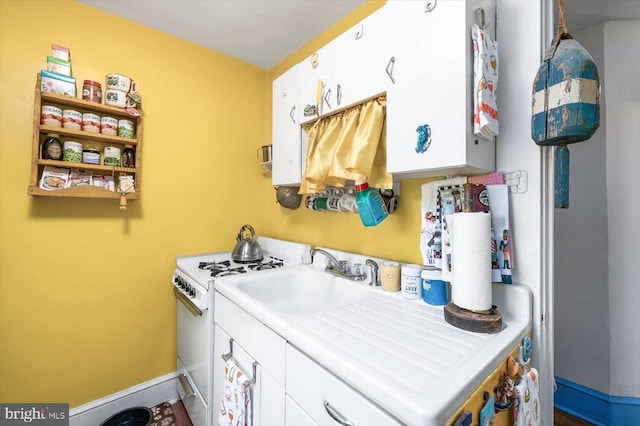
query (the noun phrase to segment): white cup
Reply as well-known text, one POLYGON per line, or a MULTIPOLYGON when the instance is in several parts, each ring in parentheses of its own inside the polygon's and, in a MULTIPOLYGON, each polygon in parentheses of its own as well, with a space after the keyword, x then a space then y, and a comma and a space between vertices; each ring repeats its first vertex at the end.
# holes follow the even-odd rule
POLYGON ((395 292, 400 290, 400 276, 401 268, 399 263, 394 261, 384 261, 381 266, 380 271, 380 279, 383 290, 387 291, 391 291, 395 292))
POLYGON ((126 93, 130 92, 135 93, 139 90, 137 83, 132 79, 128 76, 116 73, 111 73, 106 75, 106 89, 117 90, 123 91, 126 93))
POLYGON ((112 89, 108 89, 105 91, 104 100, 106 105, 115 106, 115 107, 124 108, 127 104, 127 92, 119 90, 112 89))

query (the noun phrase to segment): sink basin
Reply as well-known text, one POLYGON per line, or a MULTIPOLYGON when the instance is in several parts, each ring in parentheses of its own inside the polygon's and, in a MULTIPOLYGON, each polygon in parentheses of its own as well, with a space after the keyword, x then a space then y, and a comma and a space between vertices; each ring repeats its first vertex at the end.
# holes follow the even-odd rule
POLYGON ((300 268, 298 269, 279 270, 268 273, 264 273, 238 279, 237 289, 271 309, 284 314, 308 314, 350 304, 364 299, 370 295, 370 290, 366 284, 353 282, 327 273, 309 268, 300 268))

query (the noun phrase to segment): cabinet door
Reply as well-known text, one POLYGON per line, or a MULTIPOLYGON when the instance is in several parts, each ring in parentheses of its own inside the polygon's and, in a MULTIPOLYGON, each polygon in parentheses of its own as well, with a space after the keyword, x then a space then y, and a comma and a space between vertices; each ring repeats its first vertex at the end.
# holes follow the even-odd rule
POLYGON ((301 130, 299 119, 298 95, 299 91, 299 70, 297 64, 275 80, 272 86, 272 176, 272 185, 300 184, 302 172, 302 151, 301 130))
POLYGON ((286 393, 315 422, 319 424, 336 424, 336 418, 356 425, 381 426, 399 425, 399 422, 351 387, 289 344, 287 344, 286 355, 286 393))
POLYGON ((285 426, 317 426, 317 423, 312 420, 307 413, 302 410, 288 395, 285 398, 285 426))
POLYGON ((386 3, 388 18, 393 27, 393 75, 395 83, 389 86, 387 116, 387 168, 390 173, 424 176, 470 171, 475 173, 494 170, 494 143, 486 141, 477 144, 472 132, 472 58, 470 27, 475 21, 475 10, 483 4, 494 1, 452 1, 432 2, 437 6, 430 12, 424 12, 425 2, 396 0, 386 3), (426 152, 416 153, 418 141, 418 126, 429 125, 431 132, 431 142, 426 152))
MULTIPOLYGON (((252 386, 252 393, 253 425, 280 425, 285 423, 285 390, 258 364, 255 371, 256 381, 252 386)), ((230 336, 216 324, 215 331, 215 339, 214 354, 213 413, 214 424, 217 424, 221 406, 221 402, 225 395, 224 361, 222 355, 230 352, 230 336)), ((233 359, 246 375, 250 377, 254 374, 252 365, 256 361, 247 351, 234 340, 233 347, 233 359)))
POLYGON ((328 43, 316 52, 298 64, 300 71, 300 121, 303 123, 316 120, 318 115, 313 115, 305 116, 304 111, 305 107, 316 105, 319 115, 326 115, 336 109, 336 91, 334 73, 334 43, 328 43))
POLYGON ((390 48, 393 34, 389 31, 390 24, 387 18, 387 7, 382 7, 331 42, 334 46, 333 50, 334 58, 334 83, 336 94, 334 98, 337 109, 360 103, 364 100, 386 92, 387 86, 392 83, 386 71, 391 57, 390 48))

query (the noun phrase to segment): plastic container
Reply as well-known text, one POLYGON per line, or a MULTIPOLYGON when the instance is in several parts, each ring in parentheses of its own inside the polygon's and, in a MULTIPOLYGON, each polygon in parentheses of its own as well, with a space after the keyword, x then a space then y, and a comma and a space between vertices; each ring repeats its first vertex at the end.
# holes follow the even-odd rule
POLYGON ((52 57, 60 59, 66 61, 70 61, 70 49, 66 47, 54 44, 51 45, 52 51, 52 57))
POLYGON ((47 65, 48 71, 67 76, 71 76, 71 64, 69 61, 58 58, 51 56, 47 56, 47 65))
POLYGON ((442 280, 441 279, 441 269, 436 268, 423 269, 421 274, 422 284, 422 298, 428 304, 437 306, 446 305, 449 301, 448 283, 442 280))
POLYGON ((366 227, 375 226, 388 217, 388 213, 381 195, 377 190, 370 188, 367 181, 358 181, 355 186, 356 194, 356 201, 358 212, 362 222, 366 227))
POLYGON ((82 95, 82 99, 85 100, 98 103, 102 103, 102 91, 101 84, 97 82, 90 80, 84 80, 83 85, 82 95))
POLYGON ((422 266, 409 264, 401 266, 401 292, 403 297, 407 299, 420 299, 422 296, 421 267, 422 266))
POLYGON ((65 96, 76 97, 76 81, 74 77, 67 76, 45 70, 41 70, 41 91, 65 96))

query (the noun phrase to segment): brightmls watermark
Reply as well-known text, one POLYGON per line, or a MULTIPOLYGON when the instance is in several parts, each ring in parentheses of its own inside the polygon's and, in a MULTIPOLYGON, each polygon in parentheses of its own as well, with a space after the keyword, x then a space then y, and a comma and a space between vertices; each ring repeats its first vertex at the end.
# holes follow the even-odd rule
POLYGON ((9 426, 31 424, 35 426, 69 426, 69 403, 9 403, 11 404, 0 403, 0 426, 9 426))

